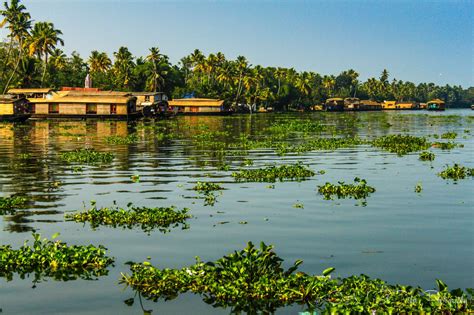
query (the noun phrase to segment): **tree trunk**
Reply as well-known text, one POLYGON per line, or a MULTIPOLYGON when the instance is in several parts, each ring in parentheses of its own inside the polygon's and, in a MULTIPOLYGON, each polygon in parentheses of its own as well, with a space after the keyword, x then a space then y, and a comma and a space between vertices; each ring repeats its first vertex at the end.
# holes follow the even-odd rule
POLYGON ((49 53, 45 52, 45 63, 42 76, 41 83, 41 87, 43 87, 45 75, 46 73, 48 61, 48 54, 49 53))
POLYGON ((3 94, 5 94, 6 93, 11 82, 14 76, 17 71, 19 64, 21 60, 22 54, 22 42, 20 39, 19 46, 19 50, 18 59, 11 75, 4 88, 3 94))

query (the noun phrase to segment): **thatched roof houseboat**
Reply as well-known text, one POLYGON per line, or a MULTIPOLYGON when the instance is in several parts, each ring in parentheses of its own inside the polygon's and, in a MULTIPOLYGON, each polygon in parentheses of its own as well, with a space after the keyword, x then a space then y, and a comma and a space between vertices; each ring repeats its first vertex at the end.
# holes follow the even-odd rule
POLYGON ((445 102, 439 99, 435 99, 430 101, 427 103, 427 110, 438 111, 444 111, 445 109, 445 102))
POLYGON ((0 95, 0 121, 25 121, 30 117, 28 100, 24 97, 21 97, 17 95, 0 95))
POLYGON ((168 102, 170 109, 179 114, 206 114, 204 115, 215 114, 221 115, 224 114, 230 114, 231 112, 225 109, 223 100, 202 98, 184 98, 182 99, 175 99, 168 102))
POLYGON ((327 99, 323 106, 323 110, 328 111, 344 111, 344 100, 341 98, 331 98, 327 99))

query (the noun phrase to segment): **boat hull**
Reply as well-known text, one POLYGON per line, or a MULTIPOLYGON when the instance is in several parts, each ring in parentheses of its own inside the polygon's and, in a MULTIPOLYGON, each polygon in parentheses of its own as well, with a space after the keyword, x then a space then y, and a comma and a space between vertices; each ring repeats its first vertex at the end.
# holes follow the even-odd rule
POLYGON ((23 122, 29 119, 32 116, 29 114, 18 114, 14 115, 0 115, 0 121, 13 122, 23 122))

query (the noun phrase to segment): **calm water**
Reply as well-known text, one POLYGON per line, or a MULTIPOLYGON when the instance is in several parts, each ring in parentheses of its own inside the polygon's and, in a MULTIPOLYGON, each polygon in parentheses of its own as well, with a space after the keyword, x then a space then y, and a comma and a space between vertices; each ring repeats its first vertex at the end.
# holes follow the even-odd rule
MULTIPOLYGON (((301 270, 310 273, 319 273, 327 267, 336 267, 336 275, 344 276, 362 273, 394 283, 419 285, 426 289, 435 288, 435 278, 443 279, 451 288, 474 287, 474 188, 474 180, 466 179, 454 184, 435 175, 447 164, 459 163, 474 168, 474 118, 471 110, 451 110, 443 113, 409 112, 326 114, 322 113, 289 115, 265 114, 225 117, 178 117, 168 122, 128 124, 124 122, 93 121, 81 122, 29 122, 25 124, 0 124, 0 196, 25 193, 32 201, 28 208, 13 215, 0 216, 0 242, 18 247, 36 231, 47 237, 60 231, 60 239, 71 244, 104 244, 116 261, 108 275, 93 281, 81 280, 62 282, 46 279, 32 289, 32 279, 0 280, 0 306, 4 314, 137 314, 144 313, 137 302, 131 308, 122 302, 133 296, 134 292, 117 284, 122 272, 128 272, 126 261, 144 261, 149 255, 153 264, 160 267, 179 268, 193 264, 195 255, 206 261, 215 260, 235 250, 243 249, 247 241, 271 243, 288 265, 297 259, 305 260, 301 270), (419 136, 455 131, 459 135, 454 141, 465 146, 448 151, 432 149, 437 158, 432 163, 418 161, 418 152, 401 157, 369 146, 329 151, 315 151, 300 155, 289 154, 282 157, 267 149, 252 150, 248 156, 231 155, 224 158, 211 148, 199 144, 194 136, 204 130, 228 132, 221 139, 230 143, 242 134, 260 135, 261 131, 282 119, 312 119, 364 138, 393 133, 407 133, 419 136), (94 231, 87 225, 64 221, 64 212, 82 209, 95 199, 99 206, 110 206, 115 200, 121 207, 130 202, 140 206, 167 206, 188 207, 193 217, 188 230, 174 229, 165 234, 155 231, 148 235, 140 230, 127 230, 102 227, 94 231), (277 182, 272 190, 267 183, 235 183, 230 174, 243 166, 243 161, 252 159, 256 168, 273 163, 303 162, 314 170, 325 170, 326 174, 301 182, 277 182), (326 182, 351 181, 355 177, 365 178, 377 191, 367 199, 367 206, 363 207, 352 199, 328 201, 316 193, 317 186, 326 182), (88 147, 115 153, 114 163, 106 166, 84 166, 82 172, 74 172, 73 167, 59 161, 59 153, 82 147, 88 147), (219 182, 226 188, 214 207, 206 206, 191 189, 198 180, 219 182), (104 139, 111 135, 125 136, 136 132, 140 141, 127 145, 108 145, 104 139), (172 132, 171 139, 162 141, 155 135, 172 132), (457 115, 448 119, 432 119, 428 115, 457 115), (424 187, 421 194, 414 193, 414 187, 420 181, 424 187), (217 167, 224 162, 230 165, 229 171, 222 171, 217 167), (141 176, 138 184, 131 181, 132 174, 141 176), (294 203, 302 203, 305 209, 293 208, 294 203), (23 153, 32 154, 29 159, 21 159, 23 153)), ((187 294, 169 302, 144 301, 144 306, 155 314, 228 314, 229 310, 212 308, 195 295, 187 294)), ((278 311, 283 314, 297 314, 300 308, 294 307, 278 311)))

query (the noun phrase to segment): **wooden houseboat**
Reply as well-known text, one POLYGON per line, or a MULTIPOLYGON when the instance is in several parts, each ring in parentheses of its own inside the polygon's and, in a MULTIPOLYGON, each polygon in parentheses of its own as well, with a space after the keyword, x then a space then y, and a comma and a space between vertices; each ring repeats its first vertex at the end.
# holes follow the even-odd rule
POLYGON ((137 99, 136 106, 136 110, 141 113, 146 117, 150 117, 165 116, 168 112, 168 98, 166 94, 162 92, 132 92, 132 96, 135 96, 137 99))
POLYGON ((345 98, 344 101, 344 110, 347 111, 355 111, 359 110, 360 103, 360 99, 358 98, 353 97, 349 98, 345 98))
POLYGON ((420 104, 417 102, 397 102, 396 107, 397 109, 402 110, 416 110, 420 109, 420 104))
POLYGON ((370 100, 361 100, 359 104, 359 111, 378 111, 382 110, 382 104, 378 102, 370 100))
POLYGON ((196 98, 185 98, 181 99, 175 99, 168 102, 170 109, 174 112, 178 114, 190 114, 213 115, 222 115, 231 114, 232 112, 228 110, 224 107, 224 101, 216 99, 196 98))
POLYGON ((344 111, 344 100, 341 98, 331 98, 327 99, 323 106, 323 110, 328 111, 344 111))
POLYGON ((396 106, 397 102, 395 101, 385 101, 380 105, 382 105, 382 109, 385 110, 393 110, 397 109, 396 106))
POLYGON ((434 111, 444 111, 445 109, 445 102, 439 99, 434 99, 436 100, 432 100, 427 103, 427 110, 434 111))
POLYGON ((26 89, 20 88, 16 88, 8 90, 8 94, 13 95, 15 95, 19 97, 27 98, 28 100, 33 99, 43 99, 45 98, 54 91, 50 88, 24 88, 26 89))
POLYGON ((31 116, 29 112, 29 105, 28 101, 25 97, 21 97, 17 95, 0 95, 0 121, 25 121, 31 116))
POLYGON ((126 120, 140 117, 136 110, 136 98, 129 93, 125 92, 101 91, 94 91, 68 90, 49 93, 45 98, 30 98, 32 118, 74 118, 83 119, 88 118, 111 119, 124 119, 126 120))

